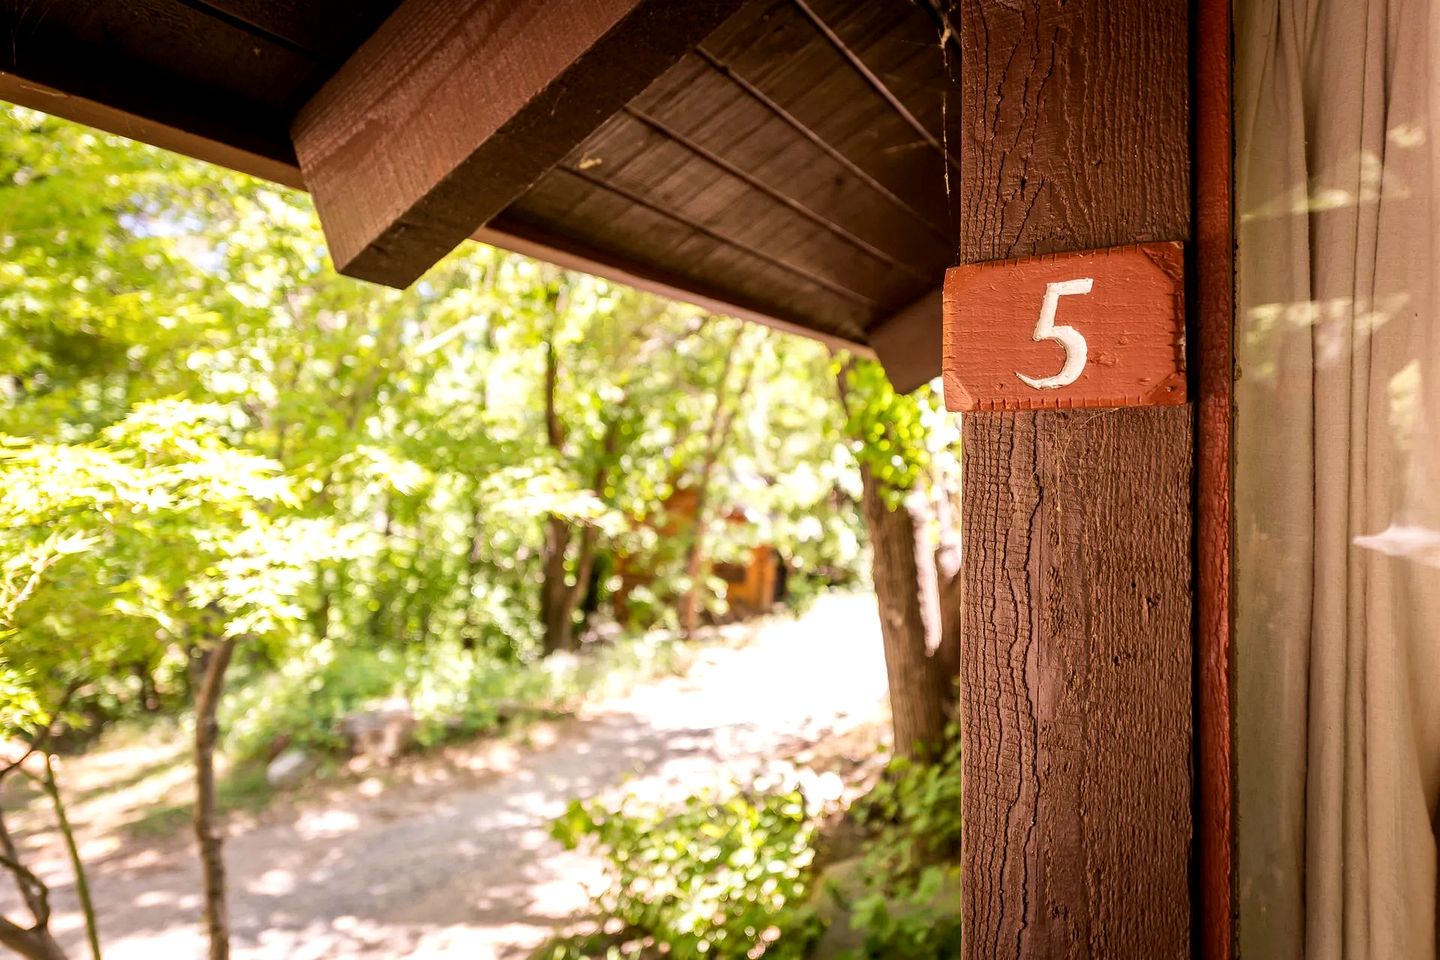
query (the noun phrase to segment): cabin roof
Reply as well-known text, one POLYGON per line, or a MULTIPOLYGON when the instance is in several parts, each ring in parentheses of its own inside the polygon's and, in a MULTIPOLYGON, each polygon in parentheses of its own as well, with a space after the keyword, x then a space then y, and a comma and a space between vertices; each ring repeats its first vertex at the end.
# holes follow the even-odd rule
MULTIPOLYGON (((957 247, 956 201, 947 185, 959 182, 954 116, 947 115, 947 53, 941 40, 944 15, 929 0, 750 0, 640 87, 640 92, 592 124, 560 160, 547 166, 472 235, 503 247, 879 355, 899 387, 910 390, 939 372, 940 284, 957 247)), ((298 115, 401 5, 399 0, 37 0, 6 5, 5 44, 0 44, 0 97, 296 187, 306 187, 290 132, 298 115)))

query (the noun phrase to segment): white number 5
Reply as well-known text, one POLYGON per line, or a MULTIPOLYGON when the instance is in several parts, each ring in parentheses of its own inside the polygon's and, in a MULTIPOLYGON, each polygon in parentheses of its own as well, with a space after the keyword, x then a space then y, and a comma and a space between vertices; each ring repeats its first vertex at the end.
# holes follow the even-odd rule
POLYGON ((1017 372, 1016 377, 1035 389, 1053 389, 1071 384, 1080 376, 1087 362, 1088 348, 1084 336, 1073 327, 1066 325, 1055 326, 1059 297, 1067 295, 1081 295, 1090 293, 1093 286, 1092 277, 1048 283, 1033 338, 1035 342, 1050 340, 1058 342, 1065 349, 1066 359, 1060 372, 1052 376, 1036 379, 1017 372))

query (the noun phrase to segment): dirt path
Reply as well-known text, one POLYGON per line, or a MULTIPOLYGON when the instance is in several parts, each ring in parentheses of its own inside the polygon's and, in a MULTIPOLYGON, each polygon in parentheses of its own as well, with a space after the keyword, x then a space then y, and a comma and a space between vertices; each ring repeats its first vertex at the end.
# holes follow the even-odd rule
MULTIPOLYGON (((752 773, 771 761, 882 717, 885 682, 876 610, 870 597, 830 596, 799 621, 772 621, 748 647, 708 650, 689 676, 646 685, 625 698, 600 705, 580 720, 537 731, 533 748, 504 747, 417 764, 404 779, 354 781, 235 829, 227 844, 235 960, 315 960, 334 957, 399 957, 510 960, 521 957, 589 903, 585 887, 599 880, 598 864, 583 855, 565 852, 547 836, 547 823, 573 798, 618 789, 668 796, 752 773)), ((123 842, 105 855, 92 872, 107 960, 159 960, 200 957, 198 874, 190 848, 179 838, 158 843, 123 842)), ((78 921, 59 863, 45 864, 57 883, 57 931, 80 957, 78 921)))

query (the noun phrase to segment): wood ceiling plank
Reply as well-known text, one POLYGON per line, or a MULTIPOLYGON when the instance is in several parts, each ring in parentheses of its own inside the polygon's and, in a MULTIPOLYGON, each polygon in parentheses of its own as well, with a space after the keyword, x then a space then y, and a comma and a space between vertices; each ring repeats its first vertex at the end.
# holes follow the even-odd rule
POLYGON ((948 239, 956 231, 945 210, 945 165, 941 158, 809 20, 787 0, 748 6, 701 46, 719 70, 728 70, 736 80, 749 86, 900 199, 948 239))
POLYGON ((161 72, 185 84, 168 89, 169 96, 183 100, 193 87, 267 109, 288 110, 294 104, 297 89, 312 89, 325 73, 318 63, 286 46, 250 34, 177 0, 129 0, 125 3, 97 3, 86 0, 53 0, 43 4, 7 4, 2 15, 8 41, 0 47, 0 57, 19 74, 42 68, 48 73, 92 74, 98 69, 90 60, 161 72))
POLYGON ((861 343, 872 311, 851 299, 842 298, 825 287, 742 248, 696 231, 673 217, 604 190, 562 168, 556 168, 506 212, 505 218, 561 231, 586 243, 597 243, 631 261, 652 263, 669 275, 685 278, 687 282, 725 291, 724 298, 826 334, 861 343))
POLYGON ((888 258, 861 249, 799 213, 772 193, 755 187, 745 177, 729 171, 633 116, 623 113, 611 119, 600 132, 567 158, 566 166, 628 194, 638 196, 701 229, 712 231, 734 244, 793 269, 833 289, 851 292, 870 304, 887 303, 906 296, 918 281, 888 258))
POLYGON ((574 0, 568 3, 508 3, 501 0, 407 0, 299 113, 291 127, 298 157, 341 272, 397 286, 407 285, 473 231, 503 209, 608 118, 732 14, 742 0, 574 0))
POLYGON ((950 247, 942 236, 927 229, 918 216, 888 197, 853 168, 781 118, 737 84, 712 68, 699 55, 686 58, 632 102, 631 109, 665 128, 674 137, 740 171, 764 191, 785 196, 788 201, 865 248, 880 251, 916 278, 922 289, 937 286, 945 268, 951 264, 950 247))
POLYGON ((627 107, 626 113, 643 124, 685 148, 692 155, 701 158, 708 164, 739 180, 795 213, 835 238, 892 269, 908 272, 916 270, 912 265, 864 239, 788 194, 782 188, 775 186, 684 134, 658 117, 627 107))
POLYGON ((710 227, 691 218, 671 207, 654 201, 644 195, 628 190, 612 181, 607 181, 585 172, 566 167, 558 167, 556 171, 578 177, 603 191, 611 193, 628 202, 633 208, 649 210, 662 217, 677 224, 690 233, 703 235, 724 246, 732 248, 789 276, 795 281, 806 283, 826 291, 838 299, 849 302, 868 315, 874 311, 875 303, 844 284, 837 282, 806 266, 796 262, 795 258, 778 256, 750 245, 723 230, 710 227))
POLYGON ((940 45, 941 30, 938 23, 915 3, 901 9, 864 0, 804 0, 806 6, 848 49, 910 112, 924 130, 957 159, 959 154, 958 138, 954 140, 945 130, 947 86, 946 75, 955 73, 957 55, 953 47, 948 56, 940 45))
POLYGON ((917 225, 943 239, 948 238, 939 218, 933 219, 917 205, 912 204, 883 181, 858 164, 842 150, 801 121, 771 96, 732 67, 701 47, 695 53, 717 74, 734 84, 797 133, 807 139, 845 168, 858 180, 864 183, 878 195, 915 218, 917 225))
POLYGON ((189 5, 246 27, 262 36, 267 36, 302 51, 331 68, 338 66, 360 46, 398 5, 398 0, 250 0, 183 0, 189 5))
POLYGON ((547 225, 530 223, 506 211, 478 232, 474 239, 528 256, 672 299, 697 305, 707 310, 756 322, 781 331, 811 338, 865 357, 875 357, 867 343, 853 336, 843 336, 817 329, 811 319, 784 319, 776 315, 772 306, 756 302, 747 302, 732 290, 723 289, 704 278, 678 276, 652 264, 625 258, 614 251, 594 246, 591 241, 559 232, 547 225))
POLYGON ((946 182, 946 223, 954 227, 960 221, 959 170, 958 162, 961 134, 959 100, 952 92, 960 70, 960 41, 939 0, 918 0, 906 6, 903 13, 865 0, 804 0, 808 8, 848 50, 852 59, 888 90, 892 98, 899 101, 930 137, 931 149, 950 162, 946 182))
MULTIPOLYGON (((894 77, 887 77, 883 71, 877 72, 866 58, 861 56, 839 33, 804 0, 791 0, 795 5, 847 62, 942 159, 953 167, 958 165, 942 141, 943 134, 916 116, 909 105, 893 88, 894 77)), ((874 35, 888 33, 889 25, 888 21, 874 30, 865 31, 860 38, 866 47, 873 47, 874 35)), ((937 61, 944 49, 936 42, 935 54, 937 61)))
POLYGON ((244 142, 241 137, 218 139, 194 131, 194 123, 160 120, 153 112, 135 113, 69 92, 56 89, 10 72, 0 71, 0 99, 115 134, 291 187, 304 189, 292 156, 287 158, 289 142, 236 145, 244 142))

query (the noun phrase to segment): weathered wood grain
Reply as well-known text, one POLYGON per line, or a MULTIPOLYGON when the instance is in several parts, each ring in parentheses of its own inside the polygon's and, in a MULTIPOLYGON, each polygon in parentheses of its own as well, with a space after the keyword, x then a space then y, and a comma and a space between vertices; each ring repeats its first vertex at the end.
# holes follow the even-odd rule
POLYGON ((299 112, 291 126, 297 157, 315 201, 337 266, 347 274, 396 286, 405 286, 506 206, 735 11, 742 0, 575 0, 565 3, 511 3, 500 0, 407 0, 299 112))
MULTIPOLYGON (((1088 412, 982 413, 965 416, 965 661, 962 673, 965 838, 964 957, 1163 960, 1188 956, 1190 943, 1191 739, 1191 409, 1188 405, 1088 412)), ((961 26, 961 263, 1155 241, 1189 241, 1188 6, 1183 0, 959 0, 942 10, 961 26)))
POLYGON ((944 292, 944 393, 949 411, 1092 408, 1176 404, 1185 402, 1184 345, 1185 319, 1182 247, 1177 243, 1148 243, 1088 251, 964 265, 948 270, 944 292), (1037 325, 1050 285, 1078 281, 1087 285, 1083 294, 1055 297, 1049 320, 1079 342, 1075 355, 1055 336, 1043 336, 1037 325), (1022 379, 1051 377, 1073 360, 1082 363, 1072 383, 1038 387, 1022 379))
POLYGON ((1185 406, 1112 411, 989 413, 966 416, 963 502, 965 641, 963 661, 965 958, 1161 959, 1188 956, 1190 589, 1189 529, 1190 411, 1185 406))
POLYGON ((1189 195, 1187 9, 1180 0, 1020 0, 957 0, 965 65, 959 74, 963 172, 961 260, 968 262, 1188 238, 1189 195))

